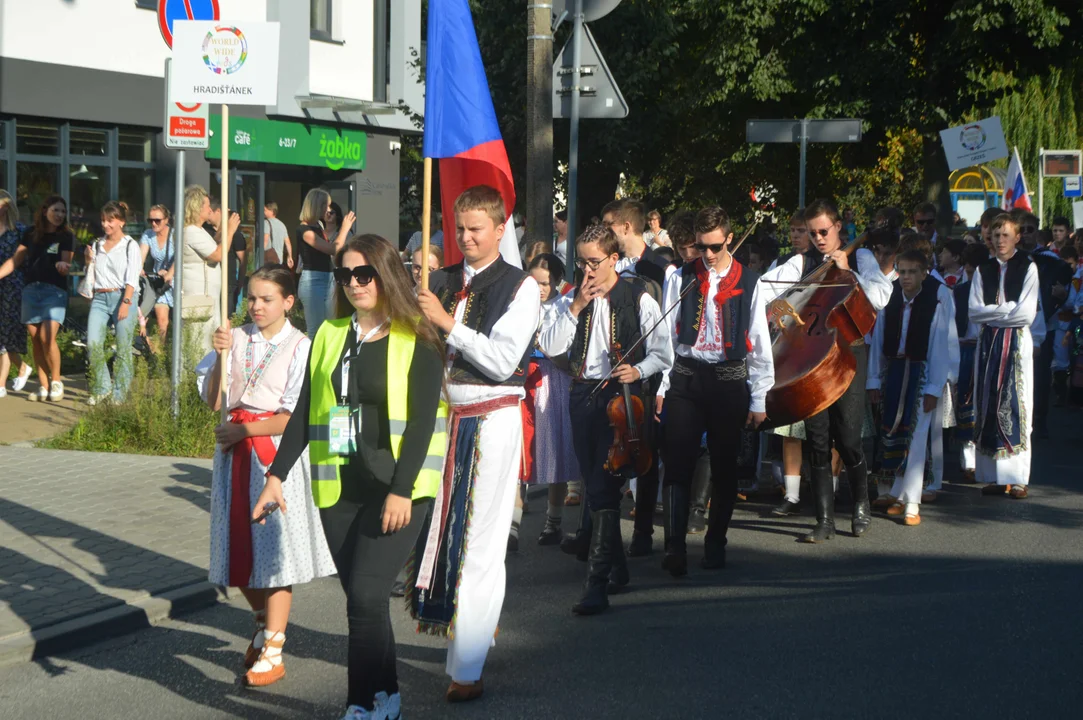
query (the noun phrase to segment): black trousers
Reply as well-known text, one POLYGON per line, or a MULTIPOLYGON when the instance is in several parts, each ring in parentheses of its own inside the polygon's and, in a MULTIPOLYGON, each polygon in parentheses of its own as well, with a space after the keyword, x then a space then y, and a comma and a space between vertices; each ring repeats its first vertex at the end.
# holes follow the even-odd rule
POLYGON ((1038 359, 1034 364, 1034 380, 1035 384, 1033 426, 1038 429, 1046 429, 1050 402, 1052 379, 1052 364, 1054 357, 1054 348, 1055 330, 1050 326, 1056 319, 1055 313, 1052 320, 1046 322, 1049 330, 1040 348, 1038 359))
POLYGON ((662 446, 660 440, 662 427, 654 420, 655 410, 655 396, 649 397, 645 403, 645 412, 648 419, 645 423, 645 440, 652 451, 653 459, 650 470, 642 476, 637 478, 637 489, 635 499, 635 509, 634 528, 635 532, 649 536, 653 534, 655 508, 657 503, 659 484, 659 452, 662 446))
POLYGON ((389 598, 393 583, 415 545, 428 510, 429 500, 415 501, 409 525, 396 533, 384 536, 381 531, 383 505, 387 495, 386 489, 372 488, 367 490, 351 492, 332 507, 320 510, 324 532, 337 568, 340 581, 347 596, 348 634, 348 703, 372 710, 376 693, 382 691, 392 694, 398 692, 395 643, 389 608, 389 598))
MULTIPOLYGON (((738 491, 738 458, 742 443, 741 434, 749 413, 750 395, 746 378, 723 379, 716 367, 703 364, 691 364, 678 357, 678 365, 671 373, 671 386, 665 398, 666 428, 664 436, 666 471, 663 482, 666 486, 679 485, 691 491, 695 468, 701 452, 701 438, 706 431, 711 471, 711 506, 705 543, 724 546, 738 491)), ((684 537, 673 538, 678 548, 684 545, 684 537)))
MULTIPOLYGON (((622 390, 622 384, 612 381, 591 400, 586 400, 594 386, 592 382, 581 383, 574 382, 570 391, 569 412, 573 434, 573 446, 584 481, 588 511, 619 509, 622 496, 621 490, 626 480, 622 476, 609 473, 604 467, 613 438, 613 432, 606 413, 606 408, 610 400, 622 390)), ((657 479, 657 457, 653 461, 653 473, 657 479)), ((638 392, 638 384, 632 384, 633 395, 638 392)))
POLYGON ((867 348, 864 344, 851 347, 857 361, 857 372, 851 384, 842 397, 827 409, 805 420, 806 441, 810 464, 814 467, 830 466, 832 444, 838 451, 844 466, 855 467, 864 460, 861 432, 866 408, 867 348))

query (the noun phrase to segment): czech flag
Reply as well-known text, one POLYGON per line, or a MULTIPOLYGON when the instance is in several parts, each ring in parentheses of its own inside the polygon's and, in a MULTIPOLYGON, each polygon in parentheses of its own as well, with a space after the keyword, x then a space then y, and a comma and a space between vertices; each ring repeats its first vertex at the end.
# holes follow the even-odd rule
POLYGON ((516 199, 509 160, 496 118, 468 0, 429 0, 427 44, 425 121, 423 155, 439 160, 445 263, 452 264, 463 260, 455 241, 454 202, 465 189, 478 185, 488 185, 497 189, 504 199, 507 221, 501 251, 506 262, 519 264, 518 247, 511 218, 516 199))
POLYGON ((1008 167, 1004 185, 1004 193, 1001 206, 1003 210, 1010 211, 1016 208, 1022 208, 1029 212, 1033 211, 1022 166, 1017 148, 1013 148, 1013 155, 1008 167))

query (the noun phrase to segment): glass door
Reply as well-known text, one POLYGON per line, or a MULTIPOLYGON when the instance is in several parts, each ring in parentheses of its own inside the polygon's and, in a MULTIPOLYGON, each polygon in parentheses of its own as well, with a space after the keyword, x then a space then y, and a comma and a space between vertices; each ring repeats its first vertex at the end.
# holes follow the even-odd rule
POLYGON ((265 180, 263 172, 253 171, 240 171, 232 170, 231 195, 230 202, 231 210, 238 212, 241 220, 240 229, 246 240, 246 254, 247 276, 264 264, 264 219, 263 210, 265 202, 265 180))
POLYGON ((354 183, 346 181, 331 181, 323 184, 323 186, 329 193, 333 202, 337 203, 342 209, 344 215, 348 212, 356 210, 354 203, 354 183))

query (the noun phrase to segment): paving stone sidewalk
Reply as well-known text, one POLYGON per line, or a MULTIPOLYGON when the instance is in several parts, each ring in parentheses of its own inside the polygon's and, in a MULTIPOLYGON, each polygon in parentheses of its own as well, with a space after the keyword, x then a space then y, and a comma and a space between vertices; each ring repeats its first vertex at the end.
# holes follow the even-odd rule
POLYGON ((205 584, 208 550, 211 461, 175 458, 0 447, 0 645, 28 636, 36 638, 67 621, 96 616, 183 588, 205 584))

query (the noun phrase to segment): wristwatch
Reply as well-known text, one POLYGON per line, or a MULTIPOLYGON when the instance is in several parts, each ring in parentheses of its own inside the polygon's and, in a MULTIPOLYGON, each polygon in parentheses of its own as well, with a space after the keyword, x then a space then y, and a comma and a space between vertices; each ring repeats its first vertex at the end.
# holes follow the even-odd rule
POLYGON ((131 298, 125 298, 121 301, 125 304, 126 304, 130 305, 132 302, 131 298))

